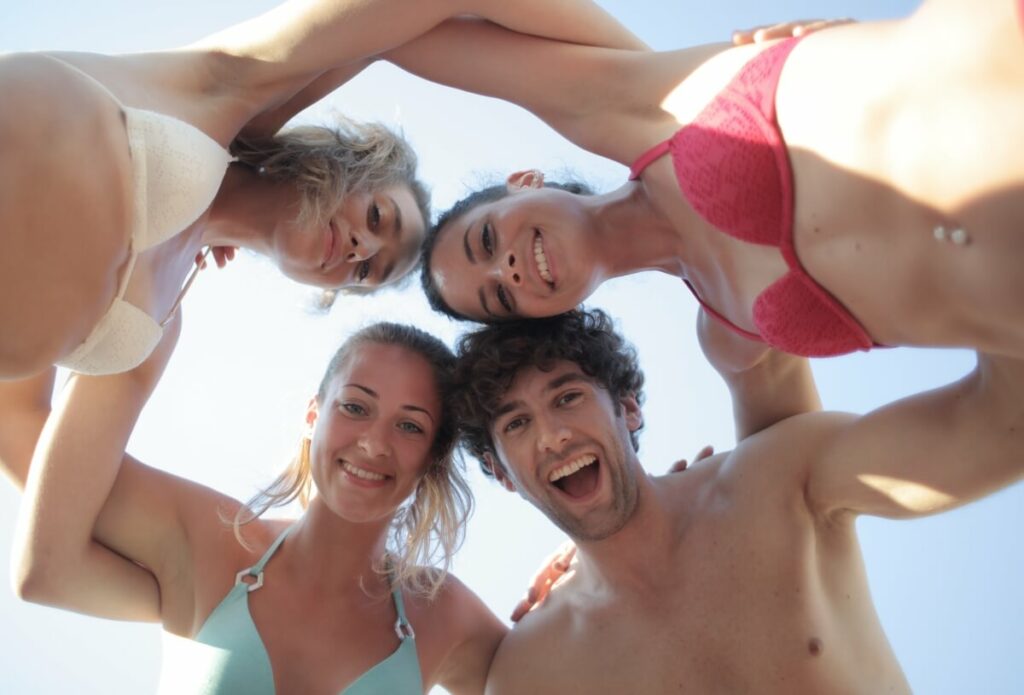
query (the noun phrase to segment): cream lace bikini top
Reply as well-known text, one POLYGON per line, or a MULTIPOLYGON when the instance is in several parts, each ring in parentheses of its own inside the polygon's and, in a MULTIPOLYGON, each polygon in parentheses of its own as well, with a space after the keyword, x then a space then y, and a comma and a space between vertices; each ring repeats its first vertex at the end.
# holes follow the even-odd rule
POLYGON ((71 353, 56 363, 60 366, 85 374, 111 374, 129 370, 143 362, 161 340, 164 326, 170 319, 177 307, 161 322, 123 299, 139 253, 168 240, 191 225, 211 204, 219 188, 231 158, 227 151, 201 130, 177 118, 151 111, 122 106, 133 171, 133 205, 130 256, 112 304, 85 340, 71 353))

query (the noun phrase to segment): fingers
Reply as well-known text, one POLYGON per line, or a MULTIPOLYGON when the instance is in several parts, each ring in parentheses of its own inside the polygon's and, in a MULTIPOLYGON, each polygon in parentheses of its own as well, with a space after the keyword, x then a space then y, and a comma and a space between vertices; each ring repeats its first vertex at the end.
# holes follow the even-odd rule
MULTIPOLYGON (((694 458, 694 463, 698 462, 703 459, 713 455, 714 451, 713 447, 711 445, 707 445, 700 449, 694 458)), ((669 470, 669 473, 678 473, 686 470, 689 465, 687 459, 681 459, 672 465, 669 470)))
POLYGON ((742 45, 762 42, 786 38, 804 36, 828 28, 854 22, 849 17, 829 20, 799 20, 772 24, 734 32, 732 38, 734 45, 742 45))
POLYGON ((688 466, 688 461, 685 459, 680 459, 671 466, 669 470, 670 473, 676 473, 684 471, 688 466))
POLYGON ((576 551, 575 545, 571 541, 567 541, 545 559, 542 564, 540 569, 532 579, 526 596, 517 603, 511 616, 511 621, 516 622, 546 599, 554 585, 563 577, 570 567, 576 551))

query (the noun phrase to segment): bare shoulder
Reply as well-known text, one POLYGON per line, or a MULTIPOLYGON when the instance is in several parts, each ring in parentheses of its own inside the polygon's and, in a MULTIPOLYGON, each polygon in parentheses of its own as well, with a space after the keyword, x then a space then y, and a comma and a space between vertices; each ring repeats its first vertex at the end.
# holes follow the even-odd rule
POLYGON ((504 639, 495 655, 487 681, 486 694, 491 695, 510 695, 538 691, 538 679, 545 679, 544 673, 558 670, 557 658, 566 641, 572 638, 571 627, 572 606, 568 594, 572 593, 571 582, 560 591, 553 592, 544 603, 527 614, 504 639))
POLYGON ((420 653, 429 686, 439 684, 453 694, 482 692, 494 654, 507 629, 475 593, 453 575, 447 574, 435 597, 411 596, 408 602, 410 619, 416 627, 420 653))

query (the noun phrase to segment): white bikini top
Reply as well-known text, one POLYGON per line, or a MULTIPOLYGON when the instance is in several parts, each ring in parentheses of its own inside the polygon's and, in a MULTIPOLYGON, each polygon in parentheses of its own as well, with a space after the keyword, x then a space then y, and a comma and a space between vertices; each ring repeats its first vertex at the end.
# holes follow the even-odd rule
MULTIPOLYGON (((151 111, 122 106, 133 169, 133 210, 129 259, 112 304, 85 340, 71 353, 56 364, 84 374, 111 374, 129 370, 142 363, 160 342, 164 326, 177 310, 177 302, 166 318, 159 323, 146 312, 123 299, 139 253, 171 238, 191 225, 212 203, 231 160, 229 153, 201 130, 177 118, 151 111)), ((187 288, 194 276, 195 268, 181 293, 187 288)))

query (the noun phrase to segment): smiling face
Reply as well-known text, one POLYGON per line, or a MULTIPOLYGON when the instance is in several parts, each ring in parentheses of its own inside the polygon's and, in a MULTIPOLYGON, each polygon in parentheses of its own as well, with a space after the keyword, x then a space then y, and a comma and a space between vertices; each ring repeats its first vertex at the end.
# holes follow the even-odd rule
POLYGON ((389 518, 413 492, 432 459, 432 448, 443 413, 433 368, 424 357, 404 347, 367 342, 353 348, 335 374, 321 402, 311 404, 307 420, 314 426, 310 456, 312 475, 320 496, 335 513, 349 520, 362 522, 389 518))
POLYGON ((286 276, 303 283, 325 288, 357 286, 375 287, 393 282, 408 273, 415 264, 425 231, 425 221, 409 186, 396 185, 369 192, 357 192, 347 195, 326 221, 317 225, 303 225, 293 220, 279 226, 274 233, 272 257, 286 276))
POLYGON ((605 389, 581 371, 574 362, 557 361, 548 372, 532 366, 518 373, 502 399, 490 430, 498 461, 490 454, 485 455, 496 476, 509 490, 516 490, 576 541, 599 540, 615 533, 623 527, 635 510, 638 494, 638 477, 642 473, 628 434, 639 427, 641 422, 639 407, 631 395, 615 403, 605 389))
POLYGON ((553 316, 573 308, 590 295, 603 280, 593 245, 592 220, 579 195, 557 189, 511 186, 509 195, 496 201, 482 204, 451 220, 440 229, 431 254, 430 267, 431 277, 443 301, 461 316, 488 322, 512 318, 553 316))

